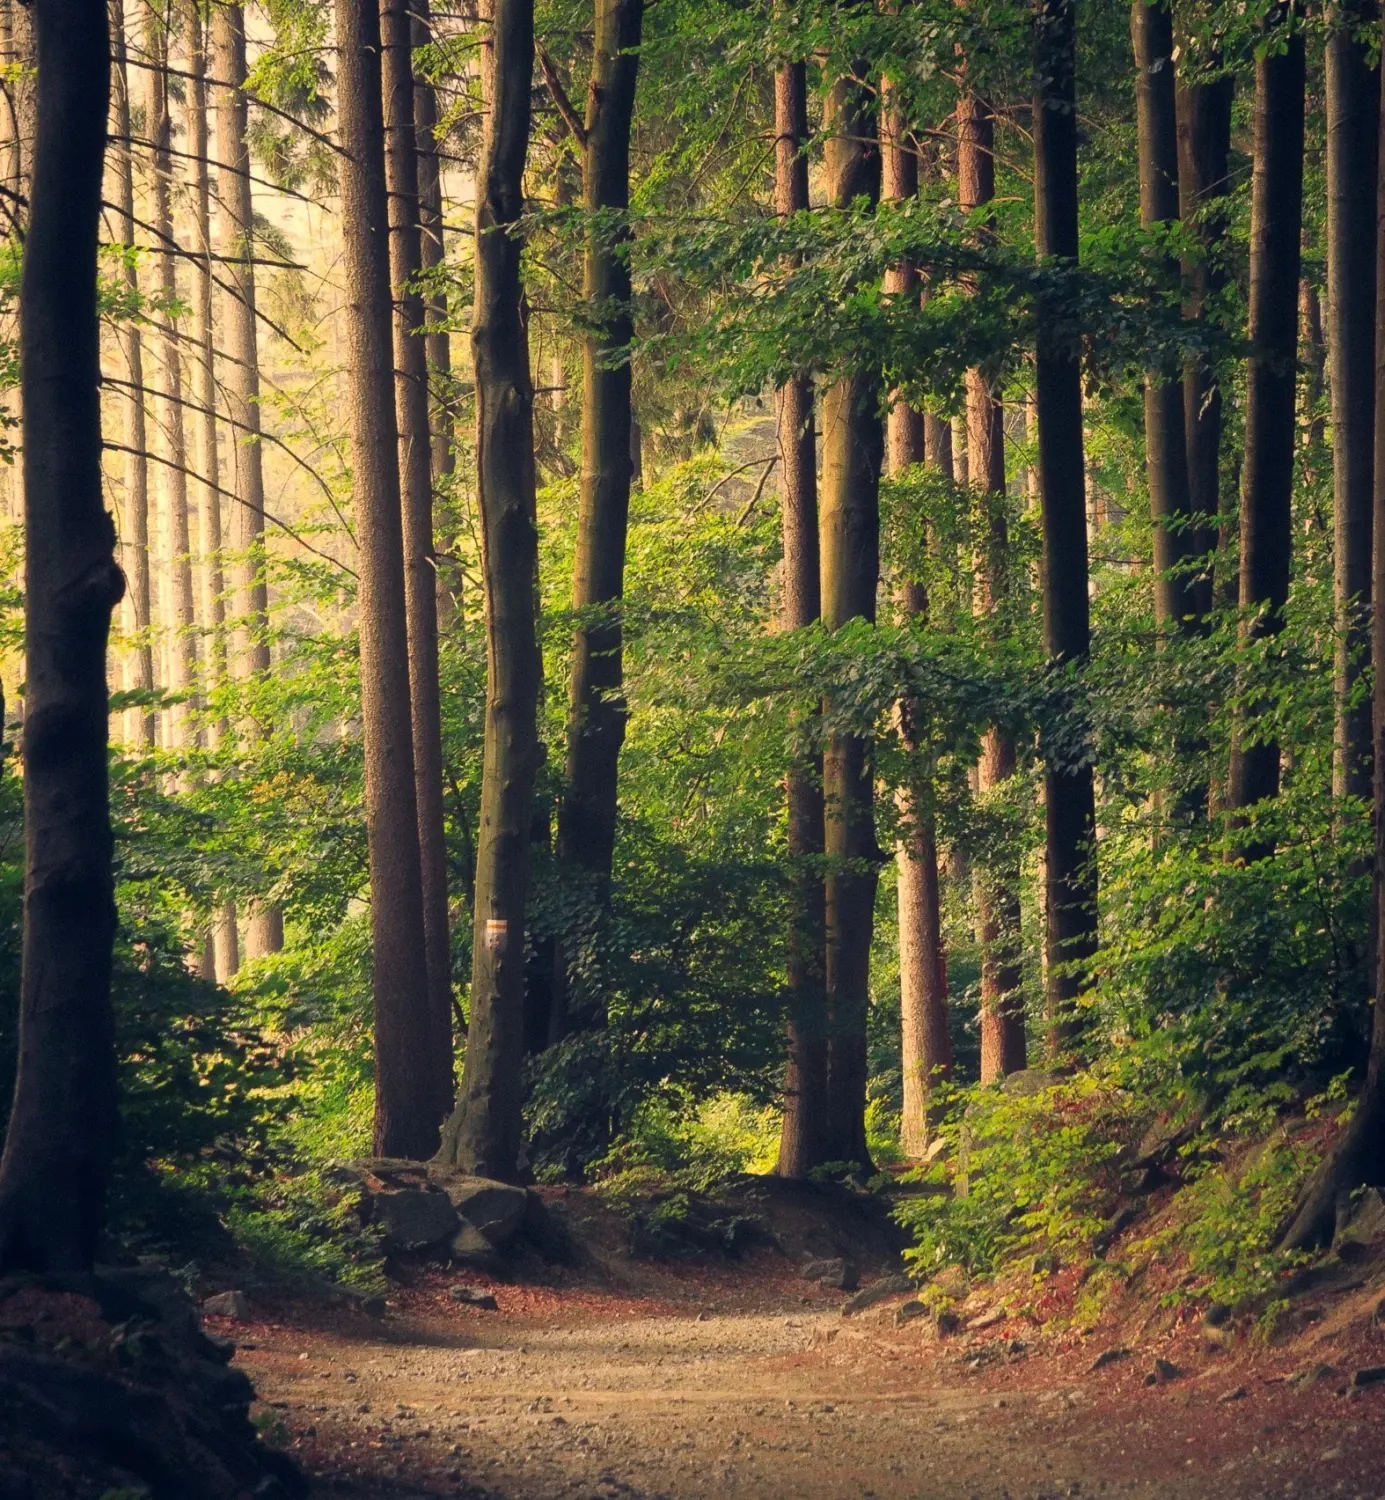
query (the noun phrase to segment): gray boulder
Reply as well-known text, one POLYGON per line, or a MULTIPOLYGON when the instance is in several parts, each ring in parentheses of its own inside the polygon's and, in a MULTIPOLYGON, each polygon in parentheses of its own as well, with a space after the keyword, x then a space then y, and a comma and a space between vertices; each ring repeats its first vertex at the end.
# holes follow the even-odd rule
POLYGON ((448 1242, 460 1227, 458 1215, 447 1195, 441 1192, 412 1189, 373 1195, 373 1218, 384 1229, 383 1242, 385 1250, 392 1252, 407 1252, 428 1249, 448 1242))
POLYGON ((472 1176, 432 1173, 430 1179, 448 1200, 460 1219, 482 1233, 494 1248, 503 1248, 519 1233, 525 1222, 528 1196, 524 1189, 494 1180, 472 1176))

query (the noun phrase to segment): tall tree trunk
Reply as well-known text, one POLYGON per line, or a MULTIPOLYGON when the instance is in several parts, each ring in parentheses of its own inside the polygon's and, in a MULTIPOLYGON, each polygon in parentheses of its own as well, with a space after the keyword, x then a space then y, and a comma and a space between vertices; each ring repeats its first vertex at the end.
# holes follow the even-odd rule
POLYGON ((33 0, 38 52, 37 135, 21 285, 20 353, 26 529, 26 711, 24 729, 25 892, 17 1077, 0 1172, 0 1270, 89 1271, 101 1228, 116 1125, 116 1063, 110 981, 116 917, 107 776, 108 729, 106 656, 110 619, 124 586, 115 558, 115 531, 102 499, 97 249, 110 82, 110 41, 105 0, 33 0))
MULTIPOLYGON (((824 758, 826 885, 826 983, 830 1024, 826 1159, 869 1164, 864 1122, 868 1068, 866 1031, 869 996, 869 963, 880 852, 875 835, 870 743, 863 738, 836 733, 829 738, 824 758)), ((820 523, 823 622, 831 631, 856 618, 875 621, 879 565, 879 482, 883 444, 877 383, 865 374, 835 379, 823 396, 823 466, 820 523)), ((824 122, 826 191, 830 206, 844 210, 861 198, 877 202, 880 186, 880 162, 874 119, 862 85, 841 77, 828 90, 824 122)))
POLYGON ((335 0, 339 63, 338 126, 343 155, 340 166, 354 500, 359 562, 358 619, 373 950, 374 1042, 376 1081, 374 1145, 378 1155, 425 1158, 438 1146, 437 1030, 429 1003, 413 751, 398 440, 396 423, 380 23, 376 0, 335 0))
MULTIPOLYGON (((152 695, 154 683, 151 614, 148 466, 142 335, 139 323, 132 320, 125 325, 123 343, 129 387, 124 400, 124 462, 122 555, 128 582, 126 613, 128 633, 134 638, 132 688, 152 695)), ((113 75, 116 131, 119 136, 116 176, 121 242, 128 253, 136 245, 130 96, 122 0, 112 0, 113 75)), ((148 707, 138 707, 130 715, 134 741, 143 751, 154 748, 156 719, 148 707)), ((126 290, 134 300, 141 295, 136 257, 127 253, 121 270, 126 290)))
MULTIPOLYGON (((952 1052, 949 1032, 945 958, 942 945, 939 872, 931 778, 921 769, 911 784, 900 788, 895 796, 901 829, 896 853, 901 1013, 901 1061, 902 1087, 901 1149, 907 1157, 921 1157, 928 1143, 929 1105, 934 1083, 951 1072, 952 1052)), ((886 80, 882 116, 882 198, 904 202, 918 195, 919 154, 907 134, 906 121, 886 80)), ((926 461, 924 414, 897 397, 892 400, 887 417, 885 462, 892 477, 926 461)), ((921 291, 917 267, 905 260, 885 273, 885 290, 898 299, 917 301, 921 291)), ((897 603, 902 615, 925 616, 928 602, 921 583, 908 577, 898 580, 897 603)), ((917 705, 901 700, 896 711, 902 742, 916 760, 922 754, 915 727, 917 705)))
POLYGON ((146 129, 151 140, 150 189, 159 291, 163 306, 156 316, 160 335, 160 362, 163 387, 160 416, 157 423, 167 461, 163 468, 161 523, 165 577, 160 587, 168 667, 167 686, 175 698, 168 720, 167 744, 181 751, 189 743, 189 702, 196 680, 193 583, 189 529, 187 480, 188 458, 184 422, 183 365, 180 338, 172 309, 178 299, 172 202, 172 119, 168 91, 168 38, 165 19, 151 10, 146 20, 146 53, 152 63, 147 72, 146 129))
MULTIPOLYGON (((250 680, 269 671, 264 533, 264 489, 260 432, 261 417, 250 156, 247 139, 246 48, 243 6, 233 3, 212 5, 210 30, 214 60, 216 133, 218 156, 218 252, 223 258, 223 333, 227 368, 223 399, 233 434, 231 488, 235 496, 231 527, 233 616, 236 622, 231 661, 236 676, 250 680)), ((242 931, 244 956, 249 959, 280 950, 283 944, 282 913, 273 905, 257 904, 246 913, 242 931)))
MULTIPOLYGON (((788 850, 793 891, 787 979, 789 995, 788 1054, 784 1087, 784 1107, 777 1170, 782 1177, 801 1178, 823 1162, 828 1047, 823 970, 824 890, 819 866, 823 849, 823 805, 819 765, 797 765, 786 776, 788 850)), ((791 378, 777 391, 777 428, 781 470, 781 516, 783 541, 782 626, 790 630, 808 627, 820 617, 820 582, 812 376, 804 374, 791 378)), ((782 219, 808 208, 806 69, 802 62, 781 66, 775 77, 776 210, 782 219)))
MULTIPOLYGON (((1026 1066, 1026 1041, 1020 946, 1019 867, 1007 853, 976 866, 973 876, 981 963, 980 1025, 981 1041, 981 1081, 985 1084, 1026 1066)), ((982 510, 981 540, 975 559, 974 613, 987 620, 1004 610, 1009 543, 1007 518, 1003 406, 989 374, 975 367, 966 374, 967 442, 970 481, 982 510)), ((963 211, 972 212, 992 202, 995 195, 994 116, 988 101, 971 92, 959 103, 957 160, 958 202, 963 211)), ((1016 749, 1012 736, 995 726, 984 734, 977 770, 977 792, 982 797, 995 791, 1016 772, 1016 749)))
MULTIPOLYGON (((1156 623, 1162 631, 1190 629, 1198 620, 1194 578, 1188 566, 1195 543, 1182 386, 1177 378, 1152 369, 1146 375, 1144 394, 1146 472, 1154 534, 1154 603, 1156 623)), ((1173 21, 1167 0, 1132 0, 1131 31, 1135 59, 1141 223, 1146 229, 1173 222, 1179 218, 1178 157, 1173 21)))
MULTIPOLYGON (((1035 364, 1035 403, 1038 420, 1042 539, 1043 640, 1047 658, 1056 670, 1082 664, 1089 651, 1088 551, 1079 352, 1045 320, 1038 333, 1035 364)), ((1073 1038, 1083 981, 1080 966, 1095 953, 1097 937, 1097 889, 1093 774, 1090 765, 1049 765, 1045 774, 1045 995, 1050 1053, 1060 1052, 1073 1038)), ((1078 254, 1078 194, 1074 0, 1035 0, 1036 76, 1040 82, 1034 105, 1035 224, 1037 253, 1042 261, 1076 263, 1078 254)))
POLYGON ((589 615, 576 629, 570 675, 567 762, 557 841, 561 862, 590 876, 598 901, 603 900, 610 875, 616 829, 618 759, 625 732, 620 604, 622 595, 631 479, 631 369, 627 353, 633 336, 628 231, 614 230, 610 219, 627 211, 629 198, 629 156, 645 0, 596 0, 593 65, 586 112, 583 174, 584 206, 588 214, 605 214, 607 222, 589 226, 584 257, 584 295, 592 320, 583 347, 582 466, 573 608, 589 615))
POLYGON ((432 1067, 439 1125, 449 1115, 453 1102, 452 994, 438 649, 437 573, 433 531, 432 445, 424 300, 417 285, 422 263, 419 167, 415 121, 415 78, 412 64, 413 28, 405 0, 381 0, 382 66, 390 222, 389 245, 394 298, 395 399, 398 427, 413 754, 422 884, 424 938, 429 1005, 434 1035, 426 1060, 432 1067))
POLYGON ((492 104, 478 181, 472 346, 478 409, 477 439, 488 657, 487 701, 480 832, 476 874, 470 1023, 459 1103, 444 1131, 440 1158, 486 1176, 512 1181, 517 1173, 522 1130, 521 1093, 526 912, 533 789, 542 754, 536 718, 543 669, 537 639, 534 583, 537 565, 532 387, 519 236, 515 231, 524 210, 523 180, 530 130, 530 101, 534 54, 533 0, 494 0, 492 104))
MULTIPOLYGON (((1302 31, 1296 30, 1279 45, 1259 56, 1256 64, 1251 221, 1249 336, 1253 349, 1248 365, 1241 512, 1240 607, 1246 616, 1242 628, 1248 642, 1278 633, 1289 589, 1296 382, 1297 316, 1304 149, 1305 52, 1302 31)), ((1232 738, 1228 806, 1237 811, 1276 795, 1279 789, 1279 746, 1269 739, 1246 743, 1262 706, 1249 702, 1232 738)), ((1268 36, 1292 23, 1291 5, 1279 3, 1265 22, 1268 36)), ((1240 850, 1247 859, 1267 851, 1262 841, 1240 850)))
POLYGON ((1353 706, 1363 672, 1369 666, 1373 487, 1374 482, 1376 241, 1377 154, 1380 125, 1380 75, 1364 31, 1379 8, 1369 0, 1345 0, 1331 8, 1326 53, 1329 360, 1333 434, 1334 518, 1334 599, 1337 634, 1334 677, 1335 717, 1334 795, 1367 798, 1371 788, 1371 708, 1368 698, 1353 706))

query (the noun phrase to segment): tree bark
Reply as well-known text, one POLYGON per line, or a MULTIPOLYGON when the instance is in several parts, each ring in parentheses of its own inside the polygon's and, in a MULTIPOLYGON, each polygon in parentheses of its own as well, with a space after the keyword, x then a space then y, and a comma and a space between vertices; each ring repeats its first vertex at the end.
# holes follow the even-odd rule
MULTIPOLYGON (((1241 507, 1239 599, 1246 642, 1278 633, 1289 589, 1296 388, 1297 321, 1304 150, 1305 53, 1302 32, 1296 30, 1281 46, 1259 57, 1256 64, 1252 182, 1249 338, 1253 348, 1247 371, 1245 446, 1241 507)), ((1246 743, 1261 705, 1245 704, 1232 738, 1228 803, 1238 811, 1279 793, 1279 746, 1271 740, 1246 743)), ((1267 34, 1292 23, 1291 5, 1284 0, 1265 21, 1267 34)), ((1248 859, 1268 851, 1259 841, 1239 852, 1248 859)))
MULTIPOLYGON (((1053 669, 1081 665, 1089 651, 1088 557, 1080 363, 1077 350, 1055 333, 1046 318, 1039 328, 1035 360, 1035 406, 1038 419, 1042 541, 1043 634, 1045 653, 1053 669)), ((1059 1053, 1075 1038, 1077 1002, 1083 987, 1082 965, 1095 953, 1097 937, 1097 891, 1093 773, 1090 764, 1048 764, 1045 775, 1045 995, 1050 1053, 1059 1053)), ((1075 0, 1035 0, 1035 55, 1038 89, 1034 106, 1035 227, 1039 260, 1075 264, 1078 256, 1077 115, 1075 85, 1075 0)))
POLYGON ((1371 790, 1371 707, 1368 697, 1351 704, 1370 661, 1372 518, 1374 476, 1377 151, 1380 126, 1380 74, 1363 31, 1379 9, 1371 0, 1344 0, 1330 9, 1326 48, 1328 289, 1330 384, 1333 436, 1335 661, 1334 666, 1335 732, 1333 795, 1368 798, 1371 790))
POLYGON ((537 549, 532 386, 518 225, 524 211, 523 180, 530 130, 530 103, 534 53, 533 0, 494 0, 492 102, 478 183, 472 351, 476 376, 478 473, 482 526, 488 665, 481 818, 476 874, 470 1023, 459 1103, 444 1131, 440 1158, 486 1176, 512 1181, 517 1174, 522 1132, 521 1098, 524 1016, 525 925, 534 780, 542 757, 536 716, 543 672, 536 630, 535 588, 537 549))
MULTIPOLYGON (((869 963, 880 852, 875 835, 870 743, 861 737, 837 733, 830 735, 824 757, 826 888, 826 983, 829 1017, 827 1160, 870 1164, 864 1121, 868 1067, 866 1029, 869 998, 869 963)), ((820 533, 823 622, 831 631, 858 617, 874 623, 879 572, 879 480, 884 444, 877 383, 865 374, 838 377, 826 389, 822 403, 823 464, 820 533)), ((876 203, 880 188, 880 160, 874 119, 862 85, 841 77, 829 86, 824 120, 826 189, 829 205, 844 210, 861 197, 876 203)))
MULTIPOLYGON (((823 805, 820 763, 792 766, 786 777, 788 851, 793 889, 788 950, 788 1051, 777 1175, 801 1179, 824 1161, 828 1037, 824 980, 824 892, 820 864, 823 851, 823 805)), ((791 378, 777 392, 777 426, 781 481, 781 517, 783 544, 781 624, 787 630, 806 628, 819 618, 821 601, 812 377, 805 373, 791 378)), ((775 76, 776 210, 782 219, 809 207, 806 70, 802 62, 782 66, 775 76)))
MULTIPOLYGON (((264 486, 260 437, 261 419, 250 153, 247 140, 246 45, 243 6, 233 3, 212 5, 210 28, 214 60, 216 133, 219 164, 217 191, 219 253, 223 258, 221 280, 229 286, 222 299, 222 324, 227 368, 222 400, 233 431, 231 488, 238 502, 231 509, 231 577, 234 621, 232 668, 238 677, 249 680, 267 673, 270 665, 267 624, 268 603, 264 538, 264 486)), ((283 947, 282 912, 268 904, 256 904, 243 916, 243 957, 252 959, 283 947)))
POLYGON ((359 563, 358 618, 373 949, 374 1042, 376 1077, 374 1149, 381 1156, 427 1158, 437 1149, 440 1123, 435 1078, 437 1034, 429 1003, 413 754, 397 424, 395 414, 380 19, 375 0, 336 0, 341 194, 354 499, 359 563))
POLYGON ((26 534, 26 711, 24 728, 25 894, 17 1078, 0 1172, 0 1270, 90 1271, 101 1227, 116 1124, 116 1062, 110 980, 116 917, 107 775, 108 731, 106 656, 110 619, 124 584, 115 560, 115 530, 102 498, 97 250, 112 57, 105 0, 33 0, 38 52, 37 135, 21 285, 20 353, 26 534))
POLYGON ((417 284, 422 265, 420 176, 415 122, 416 82, 412 63, 413 27, 405 0, 380 0, 391 280, 394 288, 394 385, 398 429, 413 756, 421 868, 425 959, 433 1040, 427 1055, 439 1125, 451 1112, 454 1091, 451 965, 438 649, 437 572, 433 530, 432 437, 430 419, 424 300, 417 284))

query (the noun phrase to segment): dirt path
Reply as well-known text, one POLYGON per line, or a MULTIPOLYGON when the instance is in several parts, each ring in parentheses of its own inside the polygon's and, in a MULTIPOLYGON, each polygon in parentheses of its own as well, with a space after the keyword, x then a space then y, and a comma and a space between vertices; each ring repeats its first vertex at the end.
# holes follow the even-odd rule
POLYGON ((224 1327, 242 1343, 236 1361, 257 1381, 267 1419, 329 1494, 344 1497, 500 1496, 507 1500, 848 1500, 992 1500, 1106 1494, 1248 1500, 1253 1495, 1385 1497, 1385 1385, 1341 1398, 1331 1373, 1304 1390, 1285 1383, 1285 1359, 1213 1360, 1160 1387, 1143 1385, 1149 1361, 1135 1353, 1093 1373, 1094 1346, 1032 1349, 1004 1329, 988 1340, 935 1342, 914 1324, 895 1328, 889 1311, 843 1320, 839 1295, 808 1288, 769 1256, 735 1274, 648 1272, 632 1290, 513 1287, 472 1279, 497 1297, 496 1312, 458 1305, 447 1294, 456 1277, 433 1277, 398 1295, 384 1321, 348 1312, 310 1322, 288 1309, 280 1321, 224 1327))

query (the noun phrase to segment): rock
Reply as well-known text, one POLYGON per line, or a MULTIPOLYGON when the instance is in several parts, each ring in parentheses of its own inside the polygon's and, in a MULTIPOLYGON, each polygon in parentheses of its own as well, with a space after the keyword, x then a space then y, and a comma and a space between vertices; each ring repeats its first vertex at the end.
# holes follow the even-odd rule
POLYGON ((890 1297, 909 1293, 914 1290, 914 1283, 907 1275, 895 1274, 878 1279, 862 1289, 849 1299, 842 1309, 843 1315, 849 1315, 865 1310, 890 1297))
POLYGON ((498 1311, 498 1303, 494 1295, 481 1289, 470 1285, 460 1283, 452 1286, 449 1290, 449 1297, 456 1302, 484 1310, 498 1311))
POLYGON ((1377 1303, 1373 1313, 1372 1320, 1377 1327, 1385 1326, 1385 1298, 1381 1298, 1377 1303))
POLYGON ((1004 1322, 1008 1315, 1005 1309, 997 1307, 983 1312, 969 1320, 966 1326, 969 1333, 983 1331, 1004 1322))
POLYGON ((1385 1197, 1378 1188, 1369 1188, 1358 1194, 1343 1194, 1337 1201, 1334 1247, 1340 1252, 1342 1245, 1349 1243, 1360 1246, 1370 1245, 1385 1238, 1385 1197))
POLYGON ((897 1326, 903 1325, 920 1317, 926 1316, 928 1310, 925 1304, 917 1299, 912 1299, 903 1303, 895 1310, 894 1319, 897 1326))
POLYGON ((1149 1195, 1174 1180, 1158 1163, 1146 1166, 1123 1177, 1121 1181, 1121 1193, 1129 1197, 1140 1197, 1149 1195))
POLYGON ((1107 1220, 1103 1228, 1097 1235, 1093 1245, 1094 1254, 1104 1255, 1115 1241, 1138 1217, 1139 1211, 1131 1204, 1122 1207, 1107 1220))
POLYGON ((1245 1399, 1249 1393, 1244 1385, 1238 1385, 1222 1394, 1218 1399, 1219 1403, 1226 1404, 1245 1399))
POLYGON ((1287 1383, 1299 1389, 1309 1389, 1324 1380, 1329 1379, 1339 1373, 1333 1365, 1323 1362, 1318 1362, 1290 1376, 1287 1383))
POLYGON ((961 1326, 960 1317, 953 1311, 944 1308, 938 1312, 935 1319, 935 1330, 939 1338, 945 1338, 958 1332, 961 1326))
POLYGON ((385 1317, 387 1310, 387 1303, 385 1298, 379 1294, 367 1293, 344 1284, 328 1282, 326 1286, 328 1296, 332 1302, 339 1306, 350 1307, 373 1317, 385 1317))
POLYGON ((1110 1365, 1128 1358, 1131 1351, 1124 1347, 1113 1347, 1102 1352, 1088 1368, 1088 1373, 1094 1373, 1110 1365))
POLYGON ((458 1215, 447 1195, 441 1192, 407 1188, 374 1195, 372 1201, 373 1218, 384 1228, 383 1244, 387 1251, 396 1253, 430 1249, 448 1242, 459 1228, 458 1215))
POLYGON ((1161 1385, 1179 1378, 1182 1372, 1179 1367, 1167 1359, 1161 1357, 1155 1359, 1144 1383, 1161 1385))
POLYGON ((1047 1252, 1033 1257, 1030 1267, 1031 1273, 1035 1278, 1045 1278, 1056 1274, 1060 1267, 1059 1259, 1055 1253, 1047 1252))
POLYGON ((460 1218, 484 1234, 494 1248, 503 1248, 518 1234, 525 1222, 529 1196, 524 1188, 481 1177, 459 1175, 430 1170, 430 1181, 440 1188, 460 1218))
POLYGON ((1208 1307, 1203 1316, 1202 1322, 1204 1327, 1211 1328, 1218 1328, 1229 1322, 1232 1315, 1232 1308, 1226 1303, 1214 1302, 1208 1307))
POLYGON ((1350 1380, 1350 1388, 1358 1390, 1385 1381, 1385 1366, 1359 1368, 1354 1371, 1350 1380))
POLYGON ((489 1239, 478 1229, 468 1223, 463 1222, 448 1243, 448 1254, 452 1261, 478 1269, 493 1272, 500 1269, 501 1258, 489 1239))
POLYGON ((1011 1073, 1004 1078, 1001 1087, 1005 1094, 1018 1097, 1030 1097, 1055 1086, 1063 1081, 1064 1075, 1056 1071, 1033 1068, 1026 1068, 1011 1073))
POLYGON ((251 1309, 248 1299, 242 1290, 229 1290, 205 1299, 201 1305, 203 1313, 208 1315, 229 1318, 236 1321, 249 1321, 251 1317, 251 1309))
POLYGON ((841 1290, 850 1291, 859 1285, 859 1272, 855 1266, 843 1258, 809 1260, 800 1268, 801 1279, 817 1282, 841 1290))

